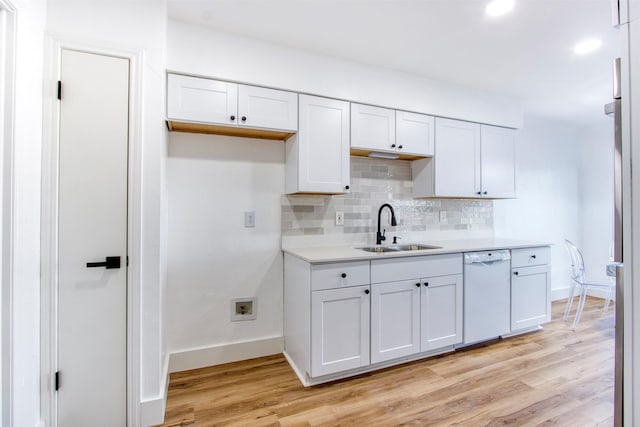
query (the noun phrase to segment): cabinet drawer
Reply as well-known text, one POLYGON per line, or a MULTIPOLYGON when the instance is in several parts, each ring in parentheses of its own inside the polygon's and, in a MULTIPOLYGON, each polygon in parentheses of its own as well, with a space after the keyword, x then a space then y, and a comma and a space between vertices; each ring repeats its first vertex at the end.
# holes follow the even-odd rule
POLYGON ((371 282, 376 283, 423 278, 456 274, 462 274, 462 253, 456 253, 454 254, 448 254, 410 257, 404 258, 395 258, 371 261, 371 282))
POLYGON ((550 249, 547 245, 543 247, 537 247, 518 249, 511 249, 511 268, 524 267, 538 265, 550 264, 550 249))
POLYGON ((312 265, 311 270, 311 287, 313 291, 327 289, 350 287, 353 286, 366 285, 370 283, 370 268, 369 261, 358 261, 354 262, 334 263, 312 265))

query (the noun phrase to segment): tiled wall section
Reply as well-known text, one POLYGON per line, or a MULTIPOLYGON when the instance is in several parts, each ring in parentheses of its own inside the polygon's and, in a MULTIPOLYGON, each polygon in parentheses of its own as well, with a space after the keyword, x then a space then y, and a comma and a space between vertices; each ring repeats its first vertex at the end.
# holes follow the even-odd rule
POLYGON ((412 185, 411 166, 409 161, 376 159, 361 157, 351 157, 351 190, 349 194, 329 197, 319 196, 282 196, 282 236, 289 236, 342 234, 353 233, 375 233, 377 224, 377 215, 379 207, 386 202, 394 207, 399 226, 393 228, 389 226, 389 217, 386 208, 382 218, 382 226, 389 231, 402 232, 416 232, 434 230, 484 230, 493 228, 493 202, 484 200, 412 199, 412 185), (335 211, 344 212, 344 226, 335 226, 335 211), (444 211, 447 219, 440 221, 440 211, 444 211))

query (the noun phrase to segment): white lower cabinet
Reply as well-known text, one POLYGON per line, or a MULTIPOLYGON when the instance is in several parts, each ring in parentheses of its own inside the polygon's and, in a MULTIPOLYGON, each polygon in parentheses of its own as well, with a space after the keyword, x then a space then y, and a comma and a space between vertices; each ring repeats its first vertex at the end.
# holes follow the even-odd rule
POLYGON ((414 354, 420 352, 420 282, 411 280, 405 281, 373 284, 371 288, 371 363, 376 363, 414 354))
POLYGON ((462 328, 463 322, 462 312, 463 306, 463 274, 455 274, 446 276, 434 277, 423 279, 421 291, 421 338, 420 351, 425 352, 457 344, 462 342, 463 334, 462 328))
POLYGON ((370 310, 369 285, 311 292, 311 376, 320 376, 361 367, 369 364, 369 334, 370 310))
POLYGON ((511 328, 512 332, 537 326, 550 321, 551 309, 549 266, 550 252, 549 247, 533 247, 535 248, 513 249, 512 254, 511 295, 511 328))

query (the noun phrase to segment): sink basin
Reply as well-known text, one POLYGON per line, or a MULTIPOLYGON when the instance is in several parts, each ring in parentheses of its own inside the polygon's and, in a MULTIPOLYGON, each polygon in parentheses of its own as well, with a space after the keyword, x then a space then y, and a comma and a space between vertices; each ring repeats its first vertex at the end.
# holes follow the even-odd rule
POLYGON ((384 246, 374 246, 372 247, 368 247, 356 248, 358 249, 369 252, 381 253, 386 252, 394 252, 398 250, 396 249, 391 249, 390 247, 384 246))
POLYGON ((379 253, 390 252, 411 251, 420 250, 439 249, 442 247, 430 245, 416 244, 395 244, 397 245, 381 246, 377 246, 357 248, 364 251, 371 252, 379 253))
POLYGON ((396 245, 392 245, 388 247, 390 248, 397 251, 409 251, 422 250, 437 249, 441 249, 441 247, 439 246, 428 245, 418 244, 400 244, 396 245))

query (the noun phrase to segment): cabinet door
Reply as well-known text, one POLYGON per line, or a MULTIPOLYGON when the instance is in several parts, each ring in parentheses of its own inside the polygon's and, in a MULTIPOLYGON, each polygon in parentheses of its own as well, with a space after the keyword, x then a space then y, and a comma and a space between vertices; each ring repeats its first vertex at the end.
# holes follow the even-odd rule
POLYGON ((344 192, 348 189, 349 177, 349 102, 305 95, 300 95, 299 100, 299 133, 287 141, 287 192, 330 193, 335 194, 344 192))
POLYGON ((319 291, 312 292, 311 310, 312 314, 311 351, 311 376, 315 377, 369 365, 369 335, 370 309, 369 286, 354 287, 319 291))
POLYGON ((420 284, 417 280, 385 283, 372 285, 371 306, 371 362, 376 363, 400 357, 418 353, 420 349, 420 284))
POLYGON ((428 156, 433 156, 434 150, 435 121, 433 116, 426 115, 401 111, 396 111, 396 142, 398 152, 405 154, 412 154, 428 156))
POLYGON ((481 194, 480 187, 480 124, 447 119, 436 118, 435 143, 435 195, 445 197, 477 197, 481 194))
POLYGON ((463 275, 444 276, 427 278, 423 279, 423 286, 421 292, 421 351, 428 351, 461 343, 463 338, 462 331, 463 320, 462 316, 463 302, 463 275))
POLYGON ((511 328, 513 332, 522 329, 539 325, 550 321, 550 299, 548 265, 537 266, 517 268, 512 270, 511 283, 511 328))
POLYGON ((516 130, 486 125, 481 125, 481 184, 483 197, 500 198, 511 198, 515 197, 515 142, 516 130))
POLYGON ((298 126, 298 94, 290 92, 246 85, 239 85, 238 92, 238 124, 253 127, 268 128, 293 131, 297 130, 298 126))
POLYGON ((168 74, 167 101, 167 119, 176 120, 211 123, 232 124, 237 124, 237 101, 238 93, 237 84, 201 78, 172 74, 168 74))
POLYGON ((351 105, 351 147, 364 150, 395 151, 396 146, 395 139, 395 110, 353 103, 351 105))

